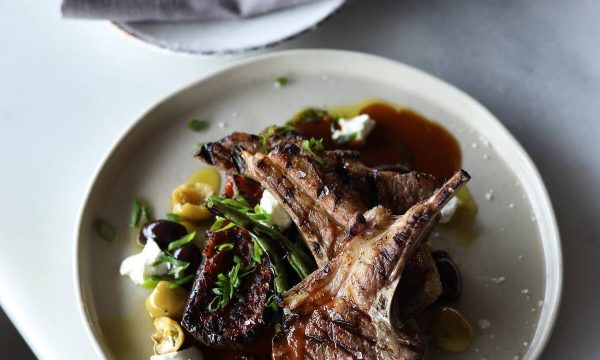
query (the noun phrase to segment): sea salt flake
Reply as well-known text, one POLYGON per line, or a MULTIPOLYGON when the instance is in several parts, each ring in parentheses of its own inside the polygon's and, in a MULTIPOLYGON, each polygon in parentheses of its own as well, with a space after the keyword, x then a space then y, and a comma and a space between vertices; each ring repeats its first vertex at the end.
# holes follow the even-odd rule
POLYGON ((514 203, 510 203, 509 206, 509 208, 514 209, 515 208, 515 204, 514 203))
POLYGON ((472 148, 476 149, 478 147, 477 144, 478 143, 472 143, 472 148))
POLYGON ((222 122, 218 122, 218 127, 222 129, 224 129, 228 128, 228 127, 227 123, 220 121, 222 122))
POLYGON ((478 326, 483 330, 484 330, 492 325, 491 324, 489 320, 485 319, 480 319, 478 322, 478 326))
POLYGON ((507 279, 503 276, 499 276, 501 277, 493 277, 490 279, 493 283, 498 284, 498 285, 503 283, 507 279))
POLYGON ((487 147, 489 147, 490 143, 485 137, 481 136, 480 135, 479 139, 482 144, 487 147))
POLYGON ((493 200, 494 196, 494 191, 495 190, 491 189, 487 192, 486 191, 485 198, 490 201, 493 200))
POLYGON ((489 158, 489 155, 486 153, 483 154, 483 159, 486 160, 490 159, 489 158))
POLYGON ((543 307, 544 303, 543 299, 542 301, 541 299, 540 301, 538 301, 537 305, 539 306, 537 307, 541 307, 539 308, 543 307))
POLYGON ((519 261, 522 260, 523 260, 523 255, 519 255, 517 258, 519 261))
POLYGON ((529 342, 528 341, 524 341, 523 344, 524 347, 528 347, 529 346, 529 342))
POLYGON ((521 292, 523 294, 528 294, 529 292, 529 290, 527 289, 522 289, 521 292))

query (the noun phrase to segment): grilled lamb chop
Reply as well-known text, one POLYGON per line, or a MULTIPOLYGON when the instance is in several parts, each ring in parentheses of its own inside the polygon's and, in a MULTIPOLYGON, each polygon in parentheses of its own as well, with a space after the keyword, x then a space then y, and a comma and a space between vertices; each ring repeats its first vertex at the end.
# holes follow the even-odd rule
MULTIPOLYGON (((425 338, 413 322, 402 318, 402 314, 393 314, 394 295, 409 260, 417 250, 423 238, 434 223, 440 210, 469 179, 469 175, 461 170, 451 178, 431 197, 414 205, 403 215, 396 219, 385 209, 377 207, 364 214, 366 229, 352 239, 346 248, 323 267, 312 274, 286 293, 282 303, 284 310, 284 330, 273 339, 273 359, 389 359, 410 360, 424 358, 425 338)), ((431 291, 441 292, 439 287, 431 291)))
POLYGON ((348 238, 359 232, 364 225, 363 212, 376 205, 383 205, 397 215, 403 214, 413 204, 430 196, 437 185, 433 176, 414 172, 403 174, 391 171, 380 171, 368 168, 356 160, 356 151, 322 151, 319 159, 315 159, 300 146, 302 138, 296 135, 287 135, 283 137, 272 136, 269 141, 272 150, 266 155, 260 141, 261 137, 240 133, 234 133, 217 142, 205 144, 197 154, 198 158, 229 172, 239 172, 257 181, 274 195, 284 206, 300 230, 319 266, 323 265, 342 249, 348 238))

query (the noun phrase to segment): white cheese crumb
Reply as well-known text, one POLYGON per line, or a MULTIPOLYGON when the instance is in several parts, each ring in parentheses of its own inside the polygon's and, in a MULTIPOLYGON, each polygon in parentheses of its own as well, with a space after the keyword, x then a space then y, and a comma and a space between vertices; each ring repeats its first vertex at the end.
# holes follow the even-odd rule
POLYGON ((149 277, 155 275, 165 275, 168 271, 168 263, 163 263, 154 265, 164 253, 159 247, 154 240, 148 239, 146 244, 140 253, 130 256, 123 260, 120 267, 120 274, 123 276, 128 276, 135 284, 140 285, 149 277))
POLYGON ((440 213, 441 213, 440 223, 448 223, 451 219, 460 205, 462 205, 462 201, 458 198, 457 197, 453 197, 442 209, 440 213))
POLYGON ((514 209, 515 208, 515 204, 514 203, 510 203, 509 206, 509 208, 514 209))
POLYGON ((493 200, 494 196, 494 191, 495 190, 491 189, 487 192, 486 191, 485 198, 490 201, 493 200))
POLYGON ((332 136, 332 140, 337 140, 344 137, 354 136, 353 140, 364 142, 369 134, 371 133, 375 126, 375 121, 366 114, 363 114, 350 119, 340 118, 337 123, 340 128, 333 131, 332 136))
POLYGON ((527 289, 522 289, 521 292, 523 294, 528 294, 529 292, 529 290, 527 289))
POLYGON ((195 347, 191 347, 186 349, 161 355, 152 355, 149 360, 203 360, 203 356, 201 352, 195 347))
POLYGON ((260 201, 260 207, 272 216, 272 222, 280 231, 284 231, 286 229, 291 225, 292 221, 291 217, 290 217, 282 206, 277 200, 269 191, 265 190, 260 201))
POLYGON ((224 129, 228 128, 228 127, 227 123, 226 123, 222 121, 220 122, 218 122, 218 127, 222 129, 224 129))

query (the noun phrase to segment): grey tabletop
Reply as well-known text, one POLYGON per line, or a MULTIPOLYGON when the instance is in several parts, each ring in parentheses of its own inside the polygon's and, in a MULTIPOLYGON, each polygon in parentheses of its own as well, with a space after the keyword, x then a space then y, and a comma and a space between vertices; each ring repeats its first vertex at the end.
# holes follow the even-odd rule
MULTIPOLYGON (((336 48, 356 50, 382 55, 418 67, 455 85, 476 98, 493 112, 525 147, 537 165, 548 188, 558 219, 564 252, 565 278, 562 304, 556 328, 544 355, 544 359, 600 359, 600 312, 596 297, 600 292, 600 283, 597 278, 600 251, 600 86, 600 0, 465 0, 455 1, 391 0, 371 1, 363 0, 349 3, 340 13, 317 30, 278 48, 336 48)), ((148 56, 166 56, 148 51, 148 56)))

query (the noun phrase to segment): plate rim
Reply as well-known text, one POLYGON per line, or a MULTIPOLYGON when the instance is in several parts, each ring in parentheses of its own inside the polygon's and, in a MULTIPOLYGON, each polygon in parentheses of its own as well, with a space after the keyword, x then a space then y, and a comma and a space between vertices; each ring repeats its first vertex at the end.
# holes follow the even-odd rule
POLYGON ((74 233, 73 262, 75 292, 79 315, 89 339, 100 358, 106 358, 106 353, 99 341, 88 311, 88 305, 84 301, 83 283, 80 274, 82 266, 81 260, 83 228, 83 221, 87 211, 88 205, 98 179, 109 163, 118 147, 141 125, 147 116, 161 107, 164 103, 197 86, 223 74, 256 63, 272 61, 288 57, 301 56, 317 56, 325 54, 347 59, 352 58, 382 63, 408 71, 454 93, 469 105, 487 117, 490 125, 510 142, 517 154, 521 158, 538 193, 538 200, 542 206, 541 210, 549 221, 546 228, 549 233, 548 248, 543 244, 545 279, 549 279, 548 258, 553 256, 555 283, 544 287, 544 298, 552 297, 553 303, 544 303, 549 306, 543 332, 538 336, 536 331, 524 359, 539 359, 553 332, 560 308, 563 286, 563 256, 559 229, 553 206, 542 177, 533 161, 523 147, 501 122, 477 100, 453 85, 422 70, 395 60, 381 56, 356 51, 323 49, 293 49, 257 55, 240 60, 204 75, 192 82, 166 95, 142 113, 128 126, 120 134, 107 150, 96 168, 86 189, 84 198, 79 207, 77 222, 74 233))
POLYGON ((186 46, 179 46, 175 47, 171 43, 162 41, 154 37, 135 29, 128 22, 120 21, 109 21, 110 25, 132 41, 150 48, 173 54, 196 56, 231 56, 267 50, 293 40, 317 29, 327 22, 340 12, 346 4, 348 0, 339 0, 339 3, 334 7, 332 11, 308 27, 298 32, 288 35, 276 40, 267 42, 263 44, 249 46, 238 48, 228 48, 220 50, 201 50, 186 46))

